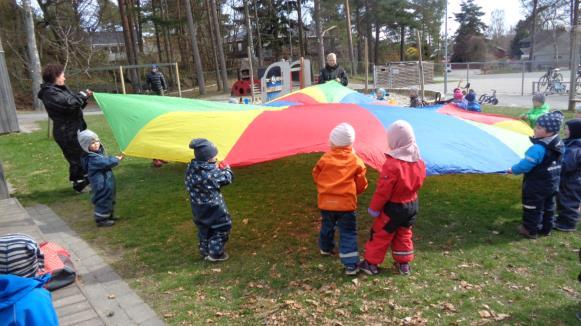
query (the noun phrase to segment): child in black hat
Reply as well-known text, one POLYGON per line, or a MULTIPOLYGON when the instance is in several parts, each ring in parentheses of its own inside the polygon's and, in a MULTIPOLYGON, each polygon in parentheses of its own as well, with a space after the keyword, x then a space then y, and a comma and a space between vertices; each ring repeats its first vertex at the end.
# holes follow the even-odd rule
POLYGON ((194 221, 198 229, 199 249, 203 258, 209 261, 226 261, 229 257, 225 250, 225 245, 229 237, 232 221, 223 197, 220 188, 233 182, 233 173, 229 166, 222 167, 217 164, 218 148, 207 139, 199 138, 191 141, 189 147, 193 149, 195 157, 188 165, 185 180, 186 188, 189 194, 194 221))
POLYGON ((567 122, 564 131, 565 137, 564 141, 565 147, 565 152, 563 160, 560 187, 558 198, 558 215, 555 225, 556 230, 567 232, 572 232, 576 231, 576 227, 579 220, 579 212, 581 200, 581 119, 574 119, 567 122))
POLYGON ((541 235, 549 235, 553 227, 555 211, 556 209, 555 198, 559 188, 562 158, 565 146, 559 136, 559 131, 564 118, 562 112, 556 111, 539 116, 534 129, 534 137, 531 137, 532 146, 527 150, 523 159, 507 171, 516 175, 524 173, 522 194, 523 222, 518 228, 518 232, 523 236, 530 239, 534 239, 541 235))

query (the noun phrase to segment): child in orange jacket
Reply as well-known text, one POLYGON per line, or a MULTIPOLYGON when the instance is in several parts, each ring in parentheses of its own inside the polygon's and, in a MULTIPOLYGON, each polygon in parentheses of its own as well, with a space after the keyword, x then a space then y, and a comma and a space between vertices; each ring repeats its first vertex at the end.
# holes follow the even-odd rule
POLYGON ((355 137, 355 132, 352 126, 346 123, 341 123, 331 131, 329 140, 331 149, 323 155, 314 168, 312 174, 318 190, 318 206, 321 210, 322 221, 319 240, 320 254, 326 256, 333 255, 335 227, 339 228, 340 237, 339 242, 339 256, 345 267, 345 274, 350 275, 356 275, 359 270, 358 263, 357 231, 356 222, 357 196, 366 190, 368 183, 366 177, 366 167, 362 160, 356 155, 352 147, 355 137))
POLYGON ((407 275, 411 272, 409 263, 414 259, 413 251, 412 230, 418 210, 418 192, 421 187, 426 176, 426 170, 424 162, 420 159, 419 150, 415 141, 415 136, 411 125, 405 121, 399 120, 389 126, 387 131, 389 150, 386 154, 387 158, 382 168, 372 200, 368 209, 369 214, 375 218, 371 231, 370 240, 366 243, 364 259, 360 265, 360 269, 367 274, 372 275, 379 273, 378 266, 384 261, 387 250, 391 245, 392 253, 396 267, 401 274, 407 275))

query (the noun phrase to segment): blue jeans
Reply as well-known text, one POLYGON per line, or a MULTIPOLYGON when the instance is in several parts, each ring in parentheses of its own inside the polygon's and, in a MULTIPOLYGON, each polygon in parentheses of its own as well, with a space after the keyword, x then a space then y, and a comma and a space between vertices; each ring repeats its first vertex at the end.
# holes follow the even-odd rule
POLYGON ((334 236, 336 225, 339 229, 339 254, 341 262, 346 266, 354 266, 359 262, 358 254, 357 237, 356 214, 355 212, 345 212, 329 211, 321 210, 322 222, 320 233, 319 244, 320 249, 326 252, 330 252, 335 248, 334 240, 334 236))

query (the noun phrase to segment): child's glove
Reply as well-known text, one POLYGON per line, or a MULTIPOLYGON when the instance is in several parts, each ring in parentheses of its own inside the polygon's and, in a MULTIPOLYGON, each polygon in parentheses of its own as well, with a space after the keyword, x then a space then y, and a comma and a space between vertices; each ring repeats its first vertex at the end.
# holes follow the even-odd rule
POLYGON ((229 164, 224 161, 220 161, 218 164, 218 167, 221 169, 228 169, 230 168, 229 164))
POLYGON ((378 211, 376 211, 370 208, 368 208, 368 214, 375 218, 377 218, 380 214, 380 212, 378 211))

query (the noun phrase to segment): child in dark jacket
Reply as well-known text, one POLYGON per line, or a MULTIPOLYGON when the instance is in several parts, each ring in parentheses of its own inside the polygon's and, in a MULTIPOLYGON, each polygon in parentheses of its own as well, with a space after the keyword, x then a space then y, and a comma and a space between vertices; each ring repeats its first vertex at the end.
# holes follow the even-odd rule
POLYGON ((530 239, 534 239, 541 235, 548 236, 553 228, 555 209, 555 198, 559 188, 562 158, 565 146, 559 136, 559 131, 564 117, 561 112, 555 111, 541 116, 537 119, 534 131, 534 137, 531 137, 532 146, 524 153, 526 157, 507 171, 516 175, 524 173, 522 194, 523 222, 518 228, 518 232, 523 236, 530 239))
POLYGON ((92 187, 92 202, 95 207, 94 212, 95 221, 98 227, 108 227, 114 225, 118 217, 113 216, 114 211, 116 191, 115 179, 112 170, 123 159, 123 155, 115 156, 106 156, 104 148, 100 142, 98 135, 87 129, 78 133, 78 140, 81 147, 86 153, 81 157, 81 162, 92 187))
POLYGON ((481 112, 481 107, 480 103, 476 100, 476 93, 472 90, 471 89, 467 95, 466 93, 465 99, 467 103, 467 107, 465 108, 469 111, 476 112, 481 112))
POLYGON ((412 235, 412 228, 415 223, 419 206, 418 201, 418 192, 421 187, 426 176, 425 164, 421 159, 413 130, 410 124, 402 120, 398 120, 388 127, 387 132, 389 147, 385 162, 377 182, 377 186, 368 209, 369 214, 375 218, 371 231, 370 240, 366 243, 364 259, 360 264, 360 269, 370 275, 379 274, 378 266, 384 261, 387 250, 391 245, 392 255, 395 261, 395 266, 401 274, 406 275, 411 273, 410 264, 414 257, 412 235))
POLYGON ((185 185, 190 197, 190 201, 194 222, 198 228, 199 250, 203 258, 209 261, 226 261, 229 257, 225 250, 225 245, 229 238, 232 222, 228 209, 220 190, 222 187, 232 183, 234 175, 229 166, 222 167, 217 164, 218 149, 215 145, 206 139, 199 138, 191 141, 189 147, 193 149, 195 157, 188 165, 185 178, 185 185))
POLYGON ((579 221, 579 212, 581 200, 581 119, 574 119, 567 122, 565 126, 565 135, 566 139, 564 139, 565 151, 562 166, 561 178, 558 199, 558 215, 555 225, 556 230, 567 232, 574 232, 579 221))

